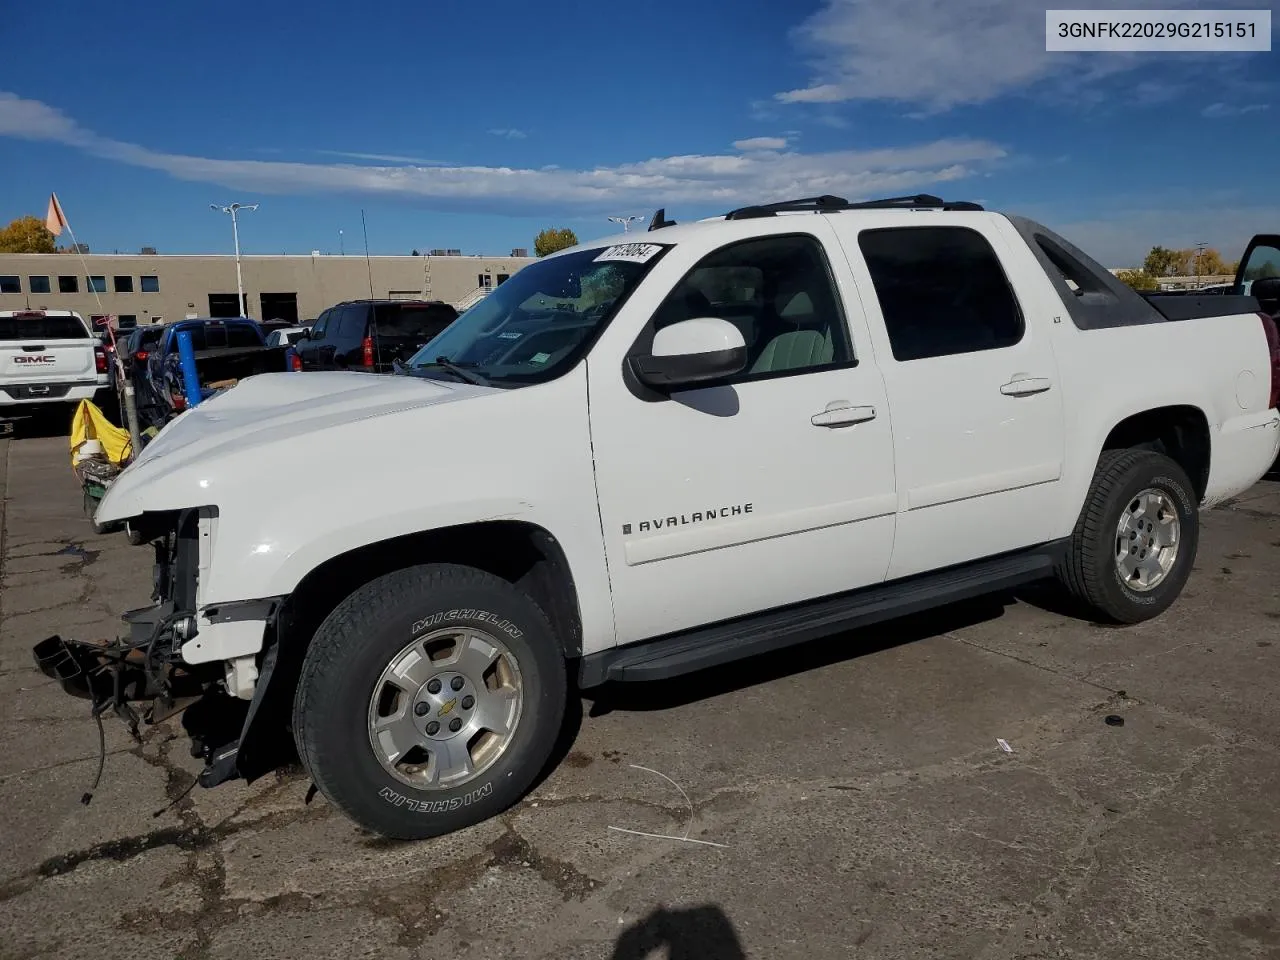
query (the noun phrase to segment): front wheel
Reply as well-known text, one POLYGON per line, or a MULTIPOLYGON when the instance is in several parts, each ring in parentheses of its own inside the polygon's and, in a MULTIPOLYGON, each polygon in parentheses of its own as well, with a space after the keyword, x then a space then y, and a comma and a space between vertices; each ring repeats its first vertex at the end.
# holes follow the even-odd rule
POLYGON ((1102 453, 1086 501, 1071 538, 1068 553, 1059 570, 1059 578, 1071 593, 1101 619, 1116 623, 1135 623, 1155 617, 1169 607, 1180 594, 1193 567, 1198 545, 1198 510, 1194 489, 1184 470, 1168 456, 1149 450, 1133 449, 1102 453))
POLYGON ((293 726, 300 757, 321 792, 356 823, 383 836, 414 840, 439 835, 485 820, 518 801, 548 761, 560 731, 567 694, 565 659, 542 609, 514 586, 481 570, 434 563, 398 571, 369 582, 344 600, 321 625, 307 652, 295 697, 293 726))

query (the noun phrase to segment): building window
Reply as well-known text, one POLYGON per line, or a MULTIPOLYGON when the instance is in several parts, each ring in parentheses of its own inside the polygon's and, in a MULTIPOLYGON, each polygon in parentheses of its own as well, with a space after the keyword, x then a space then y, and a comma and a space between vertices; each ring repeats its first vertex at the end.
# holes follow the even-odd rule
POLYGON ((0 276, 0 293, 21 293, 21 286, 19 276, 0 276))
POLYGON ((134 289, 132 276, 114 276, 114 291, 117 293, 132 293, 134 289))
POLYGON ((29 289, 31 293, 46 294, 50 293, 50 284, 48 276, 29 276, 29 289))
POLYGON ((139 277, 140 283, 140 291, 146 293, 158 293, 160 289, 158 276, 152 275, 144 275, 139 277))
POLYGON ((78 280, 76 276, 58 276, 58 282, 59 292, 65 294, 78 293, 78 280))
POLYGON ((124 330, 136 328, 137 324, 137 315, 119 315, 117 319, 117 329, 124 330))
POLYGON ((86 276, 88 292, 103 293, 107 292, 106 281, 105 276, 86 276))

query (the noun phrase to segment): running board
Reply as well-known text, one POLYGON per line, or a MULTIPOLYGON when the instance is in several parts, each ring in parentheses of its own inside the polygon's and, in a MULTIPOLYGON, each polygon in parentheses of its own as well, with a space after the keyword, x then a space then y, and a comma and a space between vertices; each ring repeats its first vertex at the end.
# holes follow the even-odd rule
POLYGON ((609 681, 660 680, 717 666, 858 627, 862 627, 990 593, 1002 591, 1052 576, 1067 544, 1055 541, 1029 550, 1004 555, 757 614, 589 655, 580 661, 579 682, 584 689, 609 681))

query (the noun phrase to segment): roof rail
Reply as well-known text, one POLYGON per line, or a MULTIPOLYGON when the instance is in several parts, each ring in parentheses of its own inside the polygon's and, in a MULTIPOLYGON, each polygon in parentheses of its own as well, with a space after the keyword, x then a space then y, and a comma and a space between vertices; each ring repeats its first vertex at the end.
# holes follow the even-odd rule
POLYGON ((980 211, 984 209, 981 205, 967 201, 946 201, 933 195, 921 194, 917 195, 856 202, 850 202, 842 198, 829 195, 750 206, 733 210, 726 215, 725 220, 737 220, 773 216, 780 212, 796 212, 811 211, 815 213, 822 213, 864 209, 937 209, 949 211, 980 211))

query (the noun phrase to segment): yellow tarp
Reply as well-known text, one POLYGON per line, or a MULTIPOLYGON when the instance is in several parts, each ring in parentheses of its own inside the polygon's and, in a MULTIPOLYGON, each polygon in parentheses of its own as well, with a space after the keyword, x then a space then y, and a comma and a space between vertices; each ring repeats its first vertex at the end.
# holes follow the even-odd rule
POLYGON ((114 425, 95 404, 88 400, 82 400, 76 409, 71 426, 70 435, 70 450, 74 467, 76 452, 85 441, 95 439, 101 442, 104 455, 111 463, 118 466, 131 456, 131 443, 128 431, 114 425))

